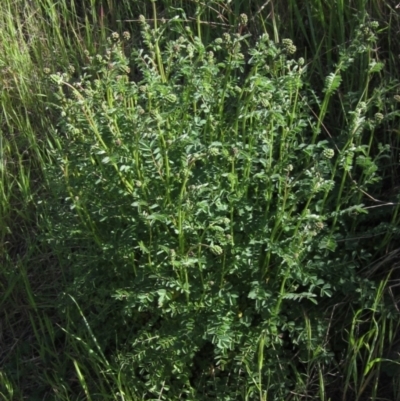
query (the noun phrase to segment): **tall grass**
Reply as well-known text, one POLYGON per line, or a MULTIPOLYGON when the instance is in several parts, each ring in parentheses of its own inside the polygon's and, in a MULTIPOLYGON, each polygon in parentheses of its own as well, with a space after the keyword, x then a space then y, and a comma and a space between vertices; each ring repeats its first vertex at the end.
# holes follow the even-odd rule
MULTIPOLYGON (((272 147, 301 177, 301 168, 313 166, 312 175, 321 173, 338 182, 334 192, 326 190, 317 202, 322 215, 328 215, 323 234, 327 250, 318 266, 327 265, 327 271, 343 267, 343 279, 354 264, 358 283, 345 288, 347 299, 334 304, 322 299, 318 306, 292 307, 301 314, 275 327, 288 337, 273 343, 270 328, 264 328, 240 346, 240 360, 233 363, 229 354, 235 327, 230 321, 230 308, 225 317, 219 312, 208 334, 221 349, 219 366, 206 345, 196 357, 197 388, 210 393, 229 382, 229 393, 240 399, 264 399, 273 392, 289 399, 312 397, 316 399, 399 399, 398 362, 398 318, 399 136, 396 103, 390 100, 398 95, 398 15, 395 1, 239 1, 135 1, 4 1, 0 3, 0 68, 1 72, 0 169, 0 308, 2 329, 0 363, 0 396, 5 400, 25 399, 150 399, 138 382, 153 384, 146 392, 159 400, 178 390, 155 370, 149 372, 127 369, 136 363, 128 342, 130 326, 121 323, 116 301, 103 304, 111 293, 101 293, 88 287, 121 289, 126 276, 116 279, 110 272, 106 283, 97 283, 103 277, 83 277, 78 269, 103 259, 97 248, 109 237, 109 229, 97 230, 101 223, 89 208, 92 195, 97 197, 100 206, 108 202, 107 217, 113 219, 113 189, 106 186, 103 200, 92 186, 89 193, 77 193, 92 182, 83 179, 79 163, 86 155, 78 145, 69 171, 74 182, 54 181, 54 172, 60 165, 60 155, 66 155, 65 130, 53 105, 57 101, 57 74, 50 83, 47 75, 69 70, 73 84, 86 71, 88 56, 105 55, 111 32, 129 30, 133 40, 124 43, 124 53, 151 45, 164 84, 174 77, 174 64, 168 65, 162 43, 142 35, 139 15, 144 15, 149 27, 147 33, 160 32, 165 43, 185 37, 184 47, 196 36, 207 46, 225 33, 241 34, 243 49, 251 47, 259 36, 267 33, 278 49, 290 46, 289 37, 297 47, 296 59, 305 58, 305 88, 314 90, 307 95, 286 83, 288 100, 287 137, 279 138, 272 147), (295 129, 300 116, 315 121, 309 143, 319 146, 307 149, 302 166, 289 132, 295 129), (293 347, 282 353, 276 352, 278 362, 272 363, 270 353, 283 342, 293 347), (268 379, 275 377, 292 384, 289 394, 268 379), (325 310, 326 325, 317 325, 314 315, 325 310), (349 60, 356 44, 365 47, 350 65, 349 60), (378 20, 377 39, 368 30, 374 20, 378 20), (344 219, 343 205, 360 205, 346 212, 352 217, 344 219), (114 324, 126 331, 109 335, 114 324), (328 157, 333 149, 334 159, 317 159, 325 152, 328 157), (285 376, 282 363, 291 369, 290 377, 285 376), (70 288, 73 278, 82 280, 70 288), (213 362, 206 367, 198 359, 213 362), (101 326, 93 314, 104 320, 101 326), (67 188, 71 193, 61 198, 67 188)), ((109 175, 128 193, 140 192, 165 208, 177 206, 177 288, 171 293, 172 301, 190 302, 189 280, 199 280, 207 293, 201 269, 191 277, 182 257, 196 257, 185 253, 193 238, 181 228, 189 215, 183 200, 189 192, 190 176, 183 171, 182 181, 175 181, 173 150, 169 151, 168 132, 161 129, 164 123, 178 131, 201 113, 198 103, 190 98, 197 93, 195 81, 178 93, 181 109, 174 108, 171 93, 165 94, 166 102, 154 103, 144 96, 135 102, 147 112, 152 111, 152 122, 162 141, 153 149, 136 148, 121 123, 129 114, 131 104, 117 102, 120 114, 110 115, 111 133, 121 134, 121 152, 129 152, 144 167, 132 176, 112 159, 101 163, 117 145, 106 143, 100 131, 96 143, 106 154, 87 171, 109 175), (159 193, 150 192, 145 175, 154 170, 160 178, 159 193), (157 163, 149 162, 151 153, 162 166, 172 166, 165 176, 157 173, 157 163), (179 184, 182 191, 174 193, 174 185, 179 184)), ((231 80, 241 77, 239 65, 225 71, 219 103, 214 111, 223 133, 213 133, 211 121, 206 122, 208 138, 198 144, 187 167, 191 169, 205 159, 201 145, 208 144, 205 170, 219 166, 213 162, 233 137, 257 128, 253 117, 241 121, 240 110, 257 112, 256 100, 242 92, 236 104, 225 108, 231 80)), ((291 198, 285 184, 283 165, 272 166, 281 178, 266 190, 273 202, 265 203, 277 214, 269 238, 275 245, 287 237, 286 227, 299 234, 292 255, 300 253, 312 239, 300 234, 313 198, 310 186, 291 198), (301 218, 290 229, 288 221, 298 211, 301 218)), ((233 154, 222 154, 229 169, 222 163, 219 172, 227 177, 231 190, 257 193, 261 187, 250 188, 240 177, 252 178, 252 164, 256 159, 257 139, 245 138, 248 148, 235 150, 239 141, 231 144, 233 154)), ((312 297, 312 291, 288 290, 297 284, 289 269, 282 279, 269 278, 271 286, 280 284, 273 308, 279 320, 284 306, 295 299, 312 297)), ((211 224, 203 240, 218 271, 217 285, 222 292, 228 269, 221 237, 211 224)), ((228 299, 236 308, 238 322, 248 319, 245 305, 254 301, 262 311, 264 287, 253 288, 250 299, 228 299)), ((261 248, 255 255, 263 282, 269 277, 272 262, 278 260, 273 251, 261 248)), ((138 56, 132 65, 129 60, 120 67, 131 68, 129 80, 149 80, 138 56)), ((147 265, 153 266, 145 238, 134 253, 127 242, 121 256, 147 255, 147 265)), ((240 247, 242 234, 235 231, 231 222, 225 232, 240 247)), ((149 314, 139 312, 135 325, 150 325, 152 308, 149 314)), ((99 69, 106 88, 116 88, 112 76, 99 69)), ((94 108, 87 109, 95 125, 89 127, 94 133, 101 124, 94 108)), ((159 287, 157 295, 159 302, 168 302, 169 293, 159 287)), ((128 205, 117 204, 125 218, 131 217, 128 205)), ((242 221, 231 204, 229 221, 242 221)), ((115 291, 122 303, 135 294, 115 291)), ((138 336, 135 348, 148 349, 144 338, 138 336)), ((281 66, 276 62, 275 79, 286 76, 281 66)), ((72 102, 70 118, 79 118, 79 111, 72 102)), ((199 394, 185 394, 186 399, 201 399, 199 394)), ((324 221, 310 221, 314 231, 324 221)), ((216 50, 215 64, 232 61, 220 59, 216 50)), ((109 264, 115 250, 106 249, 109 264)), ((145 119, 138 128, 149 129, 145 119)), ((260 79, 254 70, 248 76, 260 79)), ((135 269, 135 263, 120 264, 135 269)), ((209 183, 216 179, 210 170, 209 183)), ((223 179, 215 184, 223 189, 223 179)), ((209 78, 216 89, 219 83, 209 78)), ((269 326, 276 324, 270 315, 269 326)))

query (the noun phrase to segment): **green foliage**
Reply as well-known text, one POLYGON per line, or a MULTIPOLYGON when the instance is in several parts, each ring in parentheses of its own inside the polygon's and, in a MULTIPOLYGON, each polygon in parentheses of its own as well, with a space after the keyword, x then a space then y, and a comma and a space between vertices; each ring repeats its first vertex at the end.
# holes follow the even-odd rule
MULTIPOLYGON (((69 273, 67 294, 71 294, 81 309, 67 296, 60 298, 60 306, 76 324, 81 320, 103 351, 114 357, 123 377, 136 377, 130 384, 132 391, 146 399, 238 399, 283 400, 292 393, 316 392, 314 379, 336 365, 324 305, 334 305, 351 291, 355 306, 373 285, 356 271, 372 259, 368 249, 346 238, 374 230, 377 224, 365 225, 365 193, 381 181, 377 171, 390 149, 382 145, 375 153, 367 139, 386 117, 376 114, 378 104, 389 107, 378 90, 365 99, 364 88, 341 97, 346 123, 333 138, 322 123, 329 103, 341 84, 341 71, 350 70, 356 59, 369 52, 371 44, 361 26, 354 42, 341 50, 341 61, 325 80, 325 96, 321 101, 309 85, 304 59, 293 59, 296 48, 291 40, 285 38, 280 46, 263 33, 253 45, 247 35, 224 35, 207 44, 188 29, 174 41, 165 36, 165 26, 151 28, 142 17, 143 47, 124 53, 131 35, 111 34, 104 54, 89 55, 81 77, 70 71, 50 75, 50 82, 58 87, 57 102, 60 118, 55 136, 59 138, 52 152, 54 163, 46 167, 46 176, 54 194, 54 202, 45 205, 51 218, 46 241, 64 257, 69 273)), ((372 66, 368 73, 370 77, 381 70, 372 66)))
MULTIPOLYGON (((315 0, 262 1, 102 0, 93 1, 7 0, 0 1, 0 302, 0 398, 6 400, 123 400, 188 398, 259 399, 278 397, 290 399, 399 399, 398 334, 399 138, 398 120, 399 26, 398 1, 358 0, 331 2, 315 0), (164 247, 172 270, 188 267, 189 295, 183 285, 171 290, 143 273, 144 257, 160 262, 146 239, 121 229, 122 222, 91 226, 90 213, 102 206, 98 188, 93 192, 97 205, 81 203, 80 218, 67 196, 76 201, 86 169, 81 169, 71 195, 54 163, 68 153, 67 132, 61 124, 57 133, 53 127, 60 110, 48 107, 64 77, 58 77, 49 85, 42 75, 67 70, 72 83, 79 82, 90 56, 107 58, 106 47, 124 37, 123 50, 129 59, 129 81, 147 83, 131 56, 132 48, 145 47, 168 89, 162 92, 174 108, 182 105, 196 116, 202 99, 188 100, 194 89, 187 90, 185 101, 168 83, 175 61, 168 65, 165 51, 183 34, 187 41, 176 47, 197 60, 200 52, 195 41, 212 51, 222 81, 228 75, 227 48, 216 50, 215 46, 233 46, 237 34, 248 35, 235 50, 244 54, 243 72, 232 68, 240 87, 250 87, 246 77, 261 75, 253 70, 254 40, 268 31, 276 44, 264 48, 273 78, 286 75, 283 65, 293 56, 302 70, 299 83, 289 78, 281 87, 298 94, 304 110, 285 100, 282 105, 292 104, 293 120, 283 117, 286 127, 294 127, 297 114, 306 118, 301 129, 306 157, 291 159, 284 174, 296 173, 302 180, 301 164, 319 167, 306 173, 310 181, 322 172, 332 178, 332 188, 325 188, 316 214, 315 197, 310 200, 310 213, 326 218, 321 221, 310 218, 307 228, 319 242, 319 252, 312 251, 316 241, 301 255, 298 271, 318 270, 312 282, 320 285, 322 296, 308 282, 297 287, 290 277, 280 289, 281 305, 271 300, 283 279, 273 272, 280 260, 272 246, 268 261, 266 244, 254 266, 242 270, 261 272, 250 284, 235 272, 209 285, 213 290, 206 300, 219 301, 220 289, 227 314, 222 316, 218 302, 213 316, 207 305, 204 324, 196 314, 189 315, 187 333, 197 332, 187 354, 182 354, 174 327, 167 326, 164 305, 171 305, 179 333, 185 330, 176 315, 188 316, 183 299, 195 300, 200 297, 192 292, 202 286, 193 282, 193 260, 199 252, 184 258, 164 247), (176 358, 181 375, 156 367, 158 382, 150 370, 157 360, 164 362, 168 355, 176 358), (150 289, 142 291, 133 267, 137 267, 150 289), (125 250, 113 251, 126 235, 134 239, 134 245, 125 243, 125 250), (277 337, 263 331, 266 324, 280 329, 277 337), (279 310, 276 322, 265 308, 269 305, 279 310), (142 298, 132 296, 132 281, 142 298), (260 277, 266 266, 271 268, 265 280, 260 277), (278 376, 282 387, 271 388, 278 376), (111 238, 114 225, 121 236, 111 238), (303 268, 308 254, 312 267, 303 268), (223 356, 229 343, 234 349, 223 356), (237 328, 232 313, 243 326, 237 328), (157 31, 146 29, 146 20, 157 31), (288 307, 295 311, 287 318, 288 307)), ((254 115, 234 125, 247 96, 227 95, 221 103, 212 91, 223 83, 210 78, 209 98, 214 101, 213 115, 228 114, 218 121, 250 135, 259 110, 250 100, 248 111, 254 115)), ((254 185, 252 171, 262 178, 269 169, 282 175, 277 156, 280 137, 275 130, 272 156, 264 149, 263 164, 272 159, 272 166, 250 165, 250 186, 259 205, 269 205, 271 217, 277 207, 282 208, 282 184, 276 175, 266 201, 259 194, 268 184, 254 185)), ((223 257, 232 261, 232 250, 218 241, 231 227, 222 210, 216 223, 202 212, 202 222, 210 222, 200 253, 220 273, 223 257)), ((286 204, 294 205, 279 216, 276 231, 265 236, 274 244, 284 237, 290 243, 295 237, 279 230, 287 224, 280 218, 289 215, 289 227, 308 205, 295 202, 293 188, 289 187, 286 204)), ((236 166, 243 168, 243 150, 235 161, 232 175, 217 163, 225 188, 241 189, 243 172, 235 185, 236 166)), ((225 149, 225 139, 207 149, 206 159, 214 166, 219 157, 234 156, 236 147, 225 149)), ((125 217, 133 215, 117 192, 113 204, 110 194, 104 198, 116 217, 123 206, 125 217)), ((234 243, 249 243, 250 223, 241 223, 246 232, 234 226, 234 243)), ((258 90, 262 106, 271 111, 271 100, 267 86, 258 90)), ((87 69, 87 82, 102 76, 100 59, 96 67, 87 69)), ((158 117, 158 110, 149 110, 147 99, 137 111, 158 117)), ((124 184, 137 186, 121 169, 126 182, 113 186, 118 192, 124 184)), ((98 155, 113 168, 112 151, 98 155)), ((248 256, 255 254, 260 243, 249 244, 248 256)), ((245 206, 251 206, 251 190, 242 199, 245 206)), ((301 200, 313 184, 303 183, 301 200)), ((128 62, 121 59, 122 76, 127 73, 128 62)), ((78 159, 90 155, 90 144, 87 152, 77 151, 78 159)), ((112 76, 101 92, 113 88, 112 76)), ((163 220, 152 223, 161 229, 168 223, 163 220)), ((102 129, 99 136, 106 142, 107 129, 102 129)), ((179 89, 189 80, 180 75, 179 89)), ((105 174, 114 183, 116 171, 105 174)), ((75 179, 78 162, 74 159, 72 165, 75 179)), ((74 91, 63 86, 69 99, 74 91)), ((162 268, 161 278, 172 280, 162 268)), ((197 240, 191 235, 184 246, 197 240)), ((256 87, 266 82, 256 78, 256 87)), ((201 139, 207 128, 199 129, 201 139)), ((169 205, 178 197, 174 192, 169 205)), ((203 192, 206 205, 211 203, 203 192)))

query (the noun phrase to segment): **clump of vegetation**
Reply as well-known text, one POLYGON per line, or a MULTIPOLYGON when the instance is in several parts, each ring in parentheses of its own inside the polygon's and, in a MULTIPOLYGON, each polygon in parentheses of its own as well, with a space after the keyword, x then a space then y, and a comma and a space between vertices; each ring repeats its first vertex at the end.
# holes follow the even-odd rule
POLYGON ((6 0, 0 2, 0 81, 2 85, 0 117, 0 273, 0 397, 5 400, 162 400, 181 399, 268 400, 399 399, 398 338, 399 195, 398 76, 398 15, 395 2, 360 1, 336 2, 334 7, 325 2, 191 1, 76 1, 62 2, 6 0))
MULTIPOLYGON (((378 171, 390 148, 380 143, 378 152, 371 152, 371 136, 385 117, 381 112, 387 107, 381 91, 366 96, 368 85, 357 93, 344 94, 340 100, 348 123, 334 136, 323 126, 328 105, 341 82, 341 74, 352 67, 356 59, 368 55, 375 38, 376 22, 361 25, 350 45, 341 47, 336 69, 326 77, 322 99, 306 81, 307 69, 303 58, 293 58, 297 47, 287 38, 279 45, 264 34, 251 46, 246 35, 225 34, 206 45, 188 29, 175 40, 166 40, 159 28, 152 29, 141 16, 144 46, 127 55, 122 51, 131 34, 111 34, 104 54, 89 56, 84 75, 77 77, 66 72, 49 76, 58 87, 58 104, 61 114, 57 132, 60 138, 48 176, 59 203, 51 206, 57 216, 49 231, 48 242, 72 250, 68 261, 71 278, 65 301, 67 313, 82 312, 102 350, 112 345, 124 376, 135 376, 134 392, 144 398, 175 399, 283 399, 291 393, 318 393, 318 375, 326 375, 339 361, 334 353, 326 307, 338 303, 350 292, 352 303, 370 307, 374 302, 374 285, 356 272, 371 260, 371 253, 359 244, 340 246, 346 238, 377 229, 373 224, 367 230, 362 215, 367 213, 363 194, 380 181, 378 171)), ((382 69, 383 64, 371 59, 368 72, 369 81, 382 69)))

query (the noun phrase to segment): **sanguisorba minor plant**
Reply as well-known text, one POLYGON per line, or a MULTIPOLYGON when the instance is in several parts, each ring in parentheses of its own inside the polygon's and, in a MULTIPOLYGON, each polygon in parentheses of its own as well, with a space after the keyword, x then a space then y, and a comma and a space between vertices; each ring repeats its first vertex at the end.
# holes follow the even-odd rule
MULTIPOLYGON (((47 203, 49 216, 53 210, 54 224, 48 228, 48 241, 66 254, 70 288, 59 304, 78 328, 83 313, 82 327, 89 325, 103 352, 118 358, 119 373, 143 399, 237 399, 281 400, 292 394, 324 394, 317 376, 333 370, 335 356, 329 346, 329 323, 324 310, 353 291, 356 302, 362 289, 368 292, 368 283, 357 276, 357 268, 369 259, 365 250, 340 245, 340 240, 357 231, 358 217, 366 212, 361 195, 379 181, 378 166, 387 149, 383 143, 373 159, 370 155, 370 138, 384 117, 380 108, 384 103, 377 91, 366 98, 367 86, 341 98, 348 122, 334 138, 325 129, 323 120, 329 101, 340 84, 340 74, 359 57, 369 56, 376 23, 364 24, 350 43, 341 49, 336 71, 328 75, 321 100, 307 83, 307 69, 303 58, 295 58, 296 46, 288 38, 277 44, 264 34, 251 46, 249 36, 228 33, 206 45, 188 29, 174 41, 166 41, 162 31, 173 22, 151 28, 141 16, 143 46, 126 55, 123 50, 131 35, 113 33, 104 54, 88 55, 85 75, 77 77, 72 71, 50 74, 50 83, 58 86, 59 141, 53 152, 55 162, 46 173, 55 195, 54 204, 47 203)), ((371 78, 383 65, 371 59, 368 73, 371 78)))

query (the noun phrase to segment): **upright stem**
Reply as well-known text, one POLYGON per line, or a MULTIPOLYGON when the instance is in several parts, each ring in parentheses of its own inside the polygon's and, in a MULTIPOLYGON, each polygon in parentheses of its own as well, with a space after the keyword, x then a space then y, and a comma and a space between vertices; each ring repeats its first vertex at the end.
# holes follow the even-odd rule
MULTIPOLYGON (((159 46, 159 41, 158 37, 156 37, 155 44, 156 59, 159 70, 160 75, 163 82, 164 83, 168 82, 167 81, 166 77, 162 60, 161 52, 159 46)), ((154 30, 156 35, 157 35, 157 28, 158 30, 157 23, 157 12, 155 2, 155 0, 152 0, 153 13, 154 25, 154 30)))

